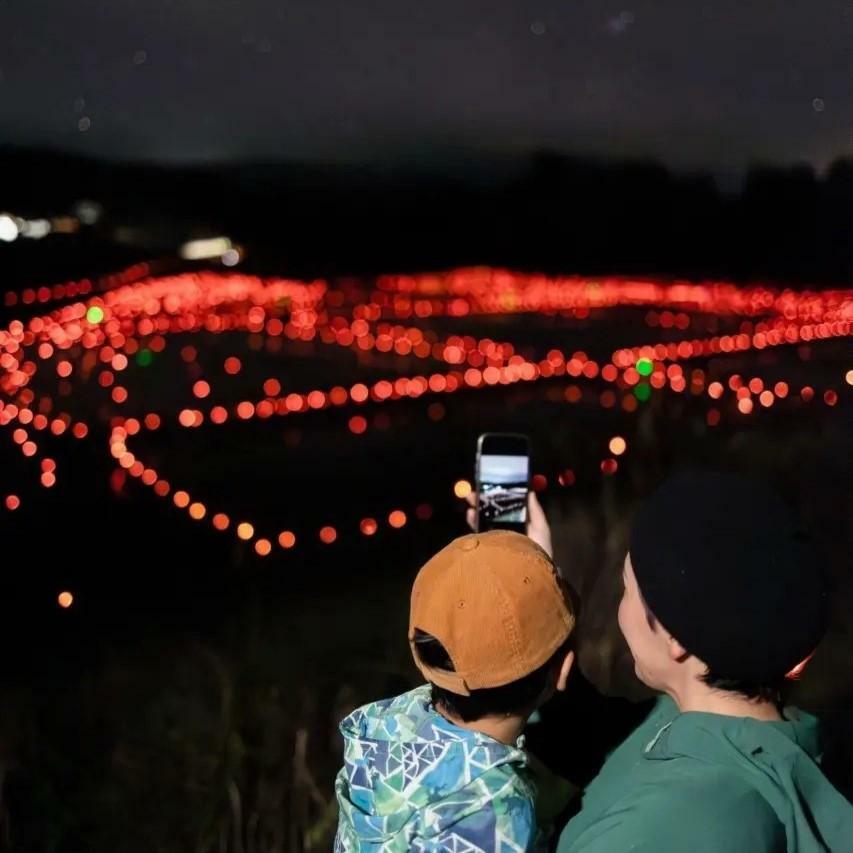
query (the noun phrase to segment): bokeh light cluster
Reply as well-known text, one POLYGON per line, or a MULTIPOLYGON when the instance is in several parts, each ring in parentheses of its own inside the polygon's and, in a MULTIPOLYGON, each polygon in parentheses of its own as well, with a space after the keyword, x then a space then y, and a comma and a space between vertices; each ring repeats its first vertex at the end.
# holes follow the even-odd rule
MULTIPOLYGON (((761 360, 742 357, 779 347, 795 347, 805 361, 812 346, 852 334, 853 290, 798 292, 761 286, 742 288, 729 283, 661 282, 524 275, 484 268, 411 276, 384 276, 374 280, 346 280, 335 284, 204 272, 155 277, 140 265, 113 277, 5 294, 5 304, 25 314, 0 330, 0 422, 13 446, 30 462, 31 480, 0 484, 4 511, 19 512, 37 488, 52 489, 61 474, 45 440, 92 441, 106 432, 116 485, 134 480, 196 522, 235 538, 260 558, 294 549, 306 536, 329 546, 352 532, 370 538, 382 527, 397 530, 433 514, 429 502, 364 516, 354 531, 343 531, 325 518, 312 530, 293 530, 284 517, 280 529, 262 529, 256 519, 226 515, 213 495, 204 495, 147 462, 146 437, 168 424, 189 430, 216 430, 230 423, 300 417, 325 409, 341 410, 341 429, 359 437, 371 426, 363 408, 389 405, 398 400, 425 398, 430 419, 442 419, 448 396, 494 387, 554 381, 567 405, 592 400, 601 408, 636 413, 656 394, 687 395, 705 402, 707 427, 717 427, 723 419, 752 418, 773 407, 835 406, 853 384, 853 370, 845 370, 827 387, 762 374, 761 360), (244 378, 247 334, 249 350, 276 352, 287 341, 388 355, 405 366, 386 378, 307 389, 289 388, 282 377, 271 376, 256 388, 244 378), (606 357, 532 346, 465 333, 465 324, 481 327, 488 316, 532 314, 575 322, 617 317, 626 310, 642 312, 646 341, 629 341, 606 357), (172 385, 190 388, 183 401, 145 410, 136 402, 129 377, 150 367, 167 347, 179 347, 181 376, 172 385), (239 341, 221 364, 225 380, 202 375, 198 354, 211 334, 239 341), (735 359, 740 371, 728 368, 727 359, 735 359), (95 389, 98 406, 89 404, 95 389)), ((630 455, 630 442, 613 431, 601 441, 600 475, 615 476, 630 455)), ((577 473, 569 469, 535 474, 532 487, 573 486, 577 473)), ((448 484, 448 494, 464 500, 472 488, 467 479, 448 484)), ((66 591, 60 605, 69 607, 73 597, 66 591)))

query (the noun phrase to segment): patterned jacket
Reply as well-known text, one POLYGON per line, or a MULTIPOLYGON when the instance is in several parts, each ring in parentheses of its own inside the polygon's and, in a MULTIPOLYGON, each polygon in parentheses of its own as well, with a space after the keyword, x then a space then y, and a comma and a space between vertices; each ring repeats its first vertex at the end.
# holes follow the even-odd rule
POLYGON ((516 747, 505 745, 484 734, 455 726, 433 709, 429 684, 402 695, 362 706, 342 721, 340 728, 345 740, 345 766, 337 776, 335 788, 340 810, 335 852, 362 851, 372 853, 395 853, 399 851, 524 851, 533 848, 537 833, 534 809, 534 789, 525 772, 527 760, 521 737, 516 747))

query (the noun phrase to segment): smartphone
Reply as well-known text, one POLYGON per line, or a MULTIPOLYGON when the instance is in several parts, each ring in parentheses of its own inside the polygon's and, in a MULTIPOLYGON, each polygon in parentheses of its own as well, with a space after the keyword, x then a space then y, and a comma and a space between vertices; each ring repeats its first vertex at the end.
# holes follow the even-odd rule
POLYGON ((525 533, 527 521, 527 505, 530 476, 530 447, 528 438, 520 434, 498 433, 487 433, 478 437, 475 472, 477 503, 477 532, 495 529, 506 529, 525 533))

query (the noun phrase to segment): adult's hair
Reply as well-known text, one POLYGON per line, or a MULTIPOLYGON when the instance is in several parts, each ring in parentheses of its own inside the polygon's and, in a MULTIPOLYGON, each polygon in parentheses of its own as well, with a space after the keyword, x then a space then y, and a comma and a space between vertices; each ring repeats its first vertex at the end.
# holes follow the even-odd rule
MULTIPOLYGON (((468 696, 453 693, 435 684, 431 684, 433 705, 440 706, 450 714, 467 723, 484 717, 525 712, 532 709, 540 698, 551 685, 555 672, 567 653, 573 649, 574 631, 545 663, 524 677, 508 684, 492 688, 472 690, 468 696)), ((419 659, 428 666, 454 672, 455 667, 447 651, 438 639, 415 627, 414 641, 419 659)))
MULTIPOLYGON (((748 699, 774 702, 778 706, 782 706, 785 687, 784 679, 778 682, 765 684, 728 677, 709 668, 700 676, 700 680, 708 686, 714 689, 736 693, 748 699)), ((660 624, 657 618, 645 602, 643 602, 647 622, 650 628, 654 630, 656 624, 660 624)))
POLYGON ((784 681, 774 684, 762 684, 730 678, 708 669, 699 679, 713 689, 737 693, 749 699, 773 702, 778 706, 782 706, 785 685, 784 681))

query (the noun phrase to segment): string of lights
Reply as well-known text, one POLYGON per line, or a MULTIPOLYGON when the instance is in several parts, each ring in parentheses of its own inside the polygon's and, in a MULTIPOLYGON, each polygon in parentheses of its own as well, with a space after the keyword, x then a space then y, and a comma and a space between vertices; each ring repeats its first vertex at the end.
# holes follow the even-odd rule
MULTIPOLYGON (((92 417, 109 425, 108 450, 115 464, 113 485, 118 489, 131 477, 199 522, 235 536, 260 557, 294 548, 307 533, 286 528, 266 533, 251 518, 232 518, 186 488, 177 488, 145 460, 144 435, 171 423, 187 429, 220 427, 230 422, 303 415, 325 409, 341 409, 350 433, 361 436, 369 427, 360 407, 549 380, 565 384, 557 393, 569 404, 593 401, 602 408, 634 413, 657 391, 693 397, 706 403, 706 424, 715 428, 723 417, 753 416, 776 405, 821 401, 830 408, 838 403, 840 390, 853 384, 853 369, 839 378, 838 387, 818 388, 727 371, 724 360, 783 346, 807 348, 852 334, 853 290, 796 292, 761 286, 742 288, 723 282, 694 283, 548 277, 481 268, 415 276, 383 276, 373 282, 307 282, 210 272, 152 277, 144 264, 114 276, 5 294, 5 305, 54 305, 48 312, 10 323, 0 331, 0 421, 23 456, 37 464, 40 486, 53 489, 58 477, 56 461, 40 451, 40 433, 90 440, 92 417), (433 369, 300 392, 273 376, 239 402, 213 403, 219 389, 201 374, 198 346, 185 343, 179 352, 190 377, 193 402, 180 408, 139 412, 123 376, 149 366, 175 335, 201 336, 247 333, 249 350, 277 352, 286 341, 335 346, 397 359, 405 370, 423 363, 433 369), (655 342, 618 348, 608 358, 551 348, 542 356, 528 346, 464 334, 440 334, 438 327, 476 316, 534 313, 573 323, 593 321, 614 311, 645 309, 644 325, 663 338, 655 342), (80 402, 92 380, 107 400, 93 412, 80 402)), ((358 531, 372 537, 383 525, 399 530, 412 519, 429 520, 433 506, 427 501, 362 518, 358 531)), ((628 443, 618 434, 607 439, 599 466, 603 477, 616 474, 628 443)), ((533 488, 574 485, 576 473, 566 468, 550 476, 534 475, 533 488)), ((240 387, 244 379, 243 362, 237 353, 223 360, 226 381, 240 387)), ((327 523, 309 534, 328 546, 338 540, 341 530, 327 523)), ((18 511, 26 489, 17 483, 4 497, 6 511, 18 511)), ((460 479, 450 486, 456 497, 466 497, 471 483, 460 479)), ((443 415, 432 403, 429 417, 443 415)))

